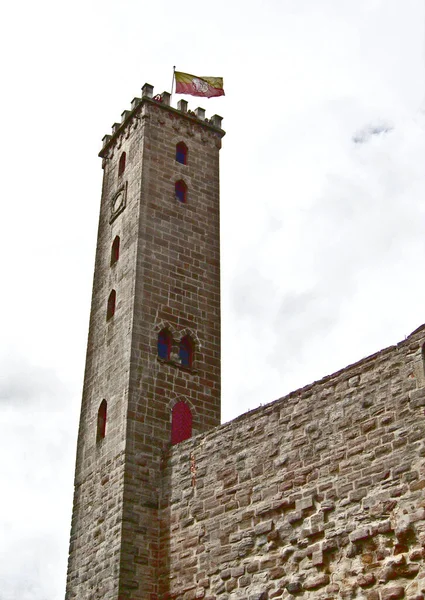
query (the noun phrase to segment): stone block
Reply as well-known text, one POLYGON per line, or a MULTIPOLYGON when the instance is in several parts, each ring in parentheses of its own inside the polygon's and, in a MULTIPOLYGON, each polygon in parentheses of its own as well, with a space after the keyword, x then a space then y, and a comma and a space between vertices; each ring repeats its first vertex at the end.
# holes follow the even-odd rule
POLYGON ((370 586, 374 584, 376 581, 375 575, 372 573, 367 573, 365 574, 359 575, 357 578, 357 583, 361 588, 365 588, 370 586))
POLYGON ((297 594, 302 592, 303 588, 303 587, 300 581, 295 581, 288 583, 286 586, 288 593, 293 594, 297 594))
POLYGON ((353 532, 349 535, 349 539, 351 542, 355 542, 361 540, 367 539, 371 535, 371 531, 369 527, 361 527, 363 528, 359 528, 353 532))
POLYGON ((312 553, 312 561, 313 565, 317 566, 322 565, 324 561, 323 557, 323 553, 322 550, 318 550, 312 553))
POLYGON ((412 391, 410 394, 410 404, 413 409, 419 408, 425 406, 425 387, 420 389, 412 391))
POLYGON ((271 569, 270 568, 269 575, 269 579, 271 580, 278 579, 284 577, 286 573, 285 568, 281 566, 278 566, 271 569))
POLYGON ((237 579, 233 578, 232 578, 227 581, 226 580, 225 588, 227 592, 231 592, 232 591, 236 588, 238 584, 237 579))
POLYGON ((384 588, 381 591, 381 600, 397 600, 404 597, 404 587, 400 586, 394 586, 390 587, 384 588))
POLYGON ((317 589, 323 586, 328 584, 330 580, 328 574, 321 573, 316 575, 308 577, 304 583, 303 588, 308 591, 317 589))
POLYGON ((239 578, 238 583, 239 587, 241 588, 249 586, 251 584, 252 578, 250 575, 243 575, 243 576, 239 578))
POLYGON ((254 531, 255 531, 255 535, 262 535, 267 533, 271 531, 273 527, 273 520, 270 520, 259 523, 255 528, 254 531))
POLYGON ((298 512, 310 509, 310 508, 314 507, 314 501, 312 497, 305 497, 307 498, 303 498, 296 501, 296 511, 298 512))
POLYGON ((246 567, 247 574, 248 573, 255 573, 259 571, 260 565, 259 561, 257 560, 250 562, 246 567))
POLYGON ((268 600, 268 595, 267 591, 260 591, 262 592, 257 592, 253 593, 248 596, 248 600, 268 600))

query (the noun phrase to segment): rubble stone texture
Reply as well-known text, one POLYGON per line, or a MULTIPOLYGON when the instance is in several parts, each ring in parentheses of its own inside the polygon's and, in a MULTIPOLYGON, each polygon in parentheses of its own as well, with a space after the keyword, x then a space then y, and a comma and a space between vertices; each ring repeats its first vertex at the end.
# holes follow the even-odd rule
POLYGON ((206 434, 184 442, 170 451, 162 483, 161 516, 161 543, 164 566, 161 576, 160 597, 187 600, 197 598, 236 600, 291 598, 364 598, 370 600, 405 598, 423 598, 425 593, 425 419, 424 415, 425 393, 421 348, 425 340, 424 325, 404 341, 286 397, 244 415, 206 434), (193 485, 189 468, 189 455, 195 456, 197 482, 193 485))
POLYGON ((170 107, 168 94, 153 98, 153 87, 144 85, 142 99, 135 99, 102 147, 104 175, 86 367, 78 443, 66 600, 237 600, 308 599, 425 600, 425 385, 424 362, 425 325, 419 328, 404 341, 220 427, 219 153, 223 133, 219 116, 206 119, 202 108, 190 113, 184 101, 177 110, 170 107), (184 399, 193 415, 193 438, 171 447, 171 414, 173 406, 184 399), (189 370, 178 363, 178 340, 187 334, 195 341, 195 361, 189 370), (157 358, 157 334, 165 327, 173 336, 170 361, 157 358), (106 436, 96 435, 98 409, 103 399, 107 401, 106 436), (175 145, 182 141, 190 148, 187 166, 175 162, 175 145), (175 198, 174 183, 183 178, 189 190, 186 204, 175 198), (114 316, 106 320, 107 299, 114 288, 117 300, 114 316), (111 265, 111 245, 120 236, 119 260, 111 265), (126 152, 125 171, 119 175, 119 161, 126 152))

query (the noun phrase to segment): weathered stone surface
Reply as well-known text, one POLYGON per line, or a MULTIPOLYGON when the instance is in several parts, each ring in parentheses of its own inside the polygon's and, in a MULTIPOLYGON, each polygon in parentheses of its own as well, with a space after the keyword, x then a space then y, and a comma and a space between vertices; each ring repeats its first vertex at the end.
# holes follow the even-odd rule
POLYGON ((285 569, 282 567, 278 566, 273 568, 269 571, 269 577, 271 580, 278 579, 285 576, 285 569))
POLYGON ((255 533, 256 535, 260 535, 265 534, 271 531, 273 526, 273 521, 271 520, 270 520, 262 522, 255 527, 255 533))
POLYGON ((296 582, 291 582, 286 585, 286 587, 287 591, 291 594, 297 594, 301 592, 302 592, 303 588, 302 584, 298 581, 294 581, 296 582))
POLYGON ((248 600, 268 600, 268 595, 266 591, 261 591, 263 592, 257 592, 249 595, 248 600))
POLYGON ((310 577, 304 582, 303 586, 305 590, 313 590, 323 586, 329 583, 329 576, 326 574, 321 573, 317 575, 310 577))
POLYGON ((418 561, 422 560, 425 556, 425 549, 421 548, 416 548, 411 551, 409 555, 409 559, 412 561, 418 561))
POLYGON ((425 389, 424 388, 417 390, 413 390, 410 395, 410 400, 412 408, 419 408, 425 406, 425 389))
POLYGON ((404 587, 400 586, 392 586, 394 587, 383 588, 381 591, 381 600, 397 600, 404 597, 404 587))
POLYGON ((372 573, 368 573, 363 575, 358 576, 357 580, 357 584, 361 587, 364 588, 370 586, 374 584, 376 580, 375 575, 372 573))
MULTIPOLYGON (((382 600, 381 591, 393 596, 417 581, 425 570, 422 549, 425 545, 424 488, 411 489, 411 473, 425 472, 424 457, 419 452, 422 442, 406 443, 412 431, 420 431, 425 441, 425 418, 406 408, 403 393, 409 386, 409 338, 395 349, 389 349, 366 360, 367 368, 363 373, 364 365, 349 367, 361 373, 359 385, 353 387, 347 399, 345 371, 311 386, 295 394, 252 412, 203 436, 174 448, 165 473, 174 488, 185 489, 183 456, 193 451, 206 468, 203 490, 197 490, 197 500, 207 506, 213 496, 224 503, 223 488, 215 473, 225 465, 229 472, 237 462, 235 457, 244 454, 239 473, 247 473, 235 494, 236 501, 240 494, 249 495, 249 503, 216 518, 204 512, 208 553, 204 552, 198 558, 208 565, 212 555, 230 570, 241 564, 252 580, 238 580, 235 599, 246 597, 262 582, 274 599, 282 584, 285 590, 281 596, 308 593, 312 600, 360 598, 382 600), (313 434, 320 431, 328 443, 316 457, 313 434), (269 455, 278 442, 280 454, 288 458, 282 465, 269 455), (369 407, 358 408, 366 391, 373 400, 369 407), (317 424, 306 437, 304 432, 309 423, 317 424), (222 545, 218 531, 226 532, 226 543, 222 545), (368 424, 366 433, 360 429, 363 418, 368 424), (228 561, 234 546, 235 558, 228 561), (251 450, 246 442, 255 440, 251 450)), ((178 520, 188 505, 183 499, 167 506, 165 514, 174 528, 170 549, 170 566, 184 573, 179 538, 187 533, 178 520)), ((221 600, 224 592, 211 581, 211 591, 221 600)), ((425 329, 417 336, 425 341, 425 329)))

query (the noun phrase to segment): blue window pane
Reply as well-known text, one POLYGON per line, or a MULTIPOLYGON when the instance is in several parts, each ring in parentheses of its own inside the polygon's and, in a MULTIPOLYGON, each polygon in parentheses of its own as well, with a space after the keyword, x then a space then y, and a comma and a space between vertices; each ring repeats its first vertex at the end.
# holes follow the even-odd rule
POLYGON ((189 358, 190 356, 187 348, 181 348, 180 350, 180 354, 181 364, 184 366, 190 366, 189 358))
POLYGON ((158 354, 159 358, 167 360, 169 359, 169 355, 170 347, 169 339, 167 335, 163 333, 160 333, 158 337, 158 354))
POLYGON ((186 165, 187 163, 187 154, 188 150, 186 145, 182 142, 181 142, 176 145, 176 161, 182 164, 186 165))
POLYGON ((191 367, 192 363, 192 346, 190 340, 186 338, 183 338, 180 344, 179 351, 179 356, 182 366, 191 367))
POLYGON ((176 155, 176 161, 182 164, 185 164, 185 160, 186 156, 184 152, 177 150, 176 155))
POLYGON ((177 181, 175 185, 175 193, 177 198, 180 202, 185 203, 186 201, 186 186, 183 181, 177 181))

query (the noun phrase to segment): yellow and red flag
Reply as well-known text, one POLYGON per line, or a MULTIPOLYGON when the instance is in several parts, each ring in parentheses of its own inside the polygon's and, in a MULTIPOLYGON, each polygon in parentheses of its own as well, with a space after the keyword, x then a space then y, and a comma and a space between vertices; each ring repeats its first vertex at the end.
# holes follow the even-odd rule
POLYGON ((217 77, 200 77, 181 72, 176 71, 174 72, 176 83, 176 88, 175 92, 178 94, 186 94, 196 96, 209 97, 207 98, 225 95, 224 94, 223 83, 223 78, 217 77))

